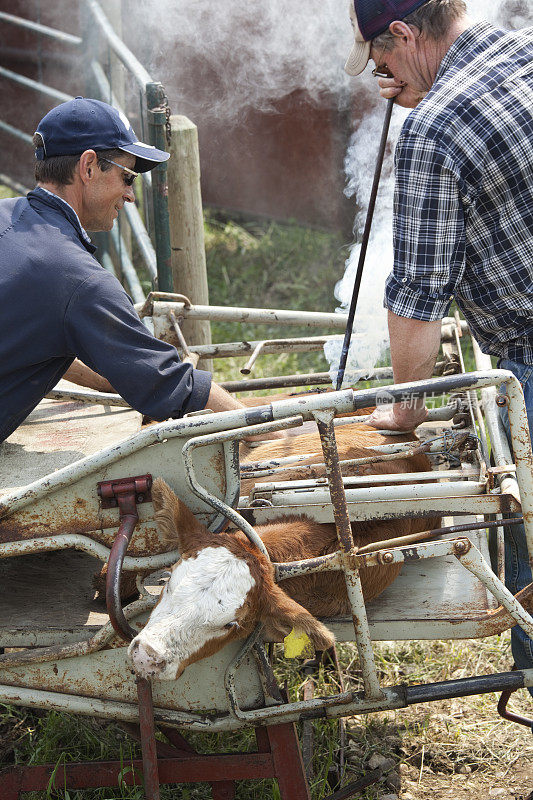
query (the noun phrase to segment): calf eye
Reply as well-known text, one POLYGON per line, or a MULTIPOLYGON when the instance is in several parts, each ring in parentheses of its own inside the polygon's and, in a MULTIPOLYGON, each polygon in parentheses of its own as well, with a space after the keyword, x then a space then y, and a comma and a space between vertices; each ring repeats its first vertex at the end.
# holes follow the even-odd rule
POLYGON ((225 624, 224 627, 227 630, 231 630, 240 627, 238 622, 236 621, 232 621, 232 622, 225 624))

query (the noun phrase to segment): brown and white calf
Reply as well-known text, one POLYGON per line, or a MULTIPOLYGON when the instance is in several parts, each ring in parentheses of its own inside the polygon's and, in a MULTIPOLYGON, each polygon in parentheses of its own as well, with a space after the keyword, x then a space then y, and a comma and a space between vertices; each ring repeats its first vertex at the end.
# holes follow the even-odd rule
MULTIPOLYGON (((247 637, 259 622, 264 624, 268 636, 279 639, 294 629, 306 632, 317 649, 325 649, 333 644, 333 635, 316 617, 332 617, 349 613, 343 573, 331 572, 302 576, 275 584, 272 564, 248 540, 242 532, 211 534, 160 478, 153 485, 152 494, 158 526, 169 541, 180 550, 182 557, 175 566, 145 627, 131 643, 129 650, 135 669, 141 676, 175 680, 188 665, 219 650, 229 641, 247 637)), ((321 524, 303 515, 299 517, 282 517, 271 524, 255 527, 273 562, 294 561, 326 554, 339 549, 334 524, 321 524)), ((358 546, 424 530, 438 524, 438 520, 404 520, 352 523, 354 540, 358 546)), ((365 601, 377 597, 399 574, 400 565, 382 565, 361 570, 360 574, 365 601)), ((317 433, 284 442, 268 442, 253 450, 253 460, 268 458, 273 453, 316 452, 321 449, 317 433)), ((337 437, 341 458, 373 454, 363 446, 363 440, 376 442, 375 432, 349 431, 339 428, 337 437)), ((427 470, 430 465, 424 455, 409 459, 365 466, 364 471, 396 473, 427 470)))

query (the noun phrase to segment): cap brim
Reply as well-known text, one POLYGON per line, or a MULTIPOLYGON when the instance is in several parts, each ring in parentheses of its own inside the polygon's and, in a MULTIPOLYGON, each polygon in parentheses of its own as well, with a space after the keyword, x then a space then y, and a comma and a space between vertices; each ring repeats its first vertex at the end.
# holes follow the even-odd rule
POLYGON ((163 163, 169 159, 170 153, 158 149, 150 145, 140 142, 136 142, 119 147, 119 149, 136 157, 135 170, 139 172, 146 172, 151 170, 156 167, 159 163, 163 163))
POLYGON ((366 67, 370 58, 371 44, 370 42, 362 41, 356 41, 348 58, 344 67, 345 72, 349 75, 356 76, 362 73, 366 67))

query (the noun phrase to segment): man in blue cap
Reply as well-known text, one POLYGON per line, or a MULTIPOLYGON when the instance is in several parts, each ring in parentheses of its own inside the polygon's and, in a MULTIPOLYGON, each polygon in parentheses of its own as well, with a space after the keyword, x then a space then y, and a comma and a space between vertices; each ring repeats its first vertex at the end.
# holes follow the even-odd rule
MULTIPOLYGON (((396 384, 431 377, 440 344, 441 321, 455 298, 483 351, 497 358, 500 366, 513 372, 523 385, 531 432, 533 426, 533 28, 510 32, 485 23, 473 24, 463 0, 350 0, 350 14, 356 40, 345 68, 350 75, 359 75, 372 58, 383 96, 411 109, 397 144, 394 231, 394 264, 385 289, 394 377, 396 384)), ((523 525, 506 528, 506 583, 514 594, 533 580, 523 525)), ((416 405, 396 404, 376 410, 370 422, 380 429, 411 430, 426 419, 426 407, 422 401, 416 405)), ((517 666, 533 669, 533 642, 520 628, 514 628, 512 645, 517 666)), ((505 408, 502 417, 510 439, 508 417, 505 408)))
POLYGON ((211 375, 181 361, 175 348, 153 337, 141 322, 130 299, 116 278, 100 266, 93 254, 96 250, 86 231, 109 231, 124 204, 135 200, 132 184, 139 172, 146 172, 167 159, 170 155, 138 140, 126 118, 104 102, 78 97, 51 110, 41 121, 34 136, 37 187, 27 197, 0 201, 0 295, 2 299, 3 332, 0 342, 0 442, 7 438, 64 375, 80 383, 106 391, 116 390, 137 410, 158 421, 208 407, 216 411, 243 408, 242 404, 211 381, 211 375))

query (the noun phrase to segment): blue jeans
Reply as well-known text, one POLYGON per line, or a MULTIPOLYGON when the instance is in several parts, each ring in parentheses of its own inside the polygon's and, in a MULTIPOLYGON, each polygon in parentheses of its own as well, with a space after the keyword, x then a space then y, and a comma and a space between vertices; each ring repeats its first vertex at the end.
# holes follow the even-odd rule
MULTIPOLYGON (((505 574, 506 586, 514 595, 532 581, 532 574, 529 562, 524 528, 523 524, 505 526, 505 559, 506 565, 505 574)), ((510 371, 517 377, 521 384, 524 392, 530 432, 530 438, 533 432, 533 365, 528 365, 508 360, 503 358, 499 364, 500 368, 510 371)), ((517 667, 523 669, 533 668, 533 642, 520 627, 516 626, 512 629, 511 638, 512 653, 517 667)), ((509 420, 507 406, 499 408, 501 418, 505 428, 510 446, 511 441, 509 420)), ((533 697, 533 689, 529 689, 529 690, 533 697)))

